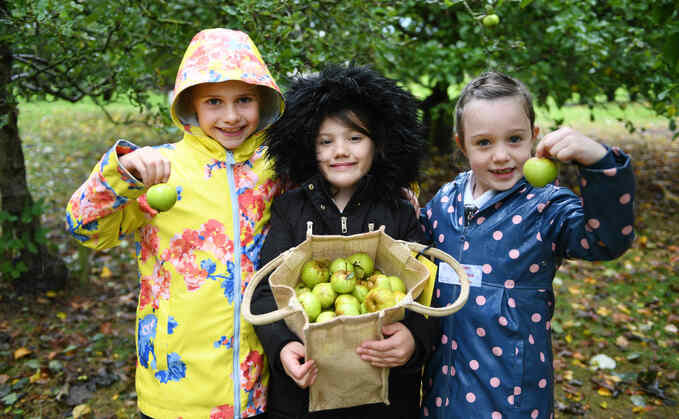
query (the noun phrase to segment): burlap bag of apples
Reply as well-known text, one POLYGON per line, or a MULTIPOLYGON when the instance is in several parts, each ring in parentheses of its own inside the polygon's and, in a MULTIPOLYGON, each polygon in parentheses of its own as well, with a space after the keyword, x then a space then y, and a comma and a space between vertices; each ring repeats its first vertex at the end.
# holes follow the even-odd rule
MULTIPOLYGON (((311 235, 301 244, 283 253, 256 272, 246 289, 243 297, 242 312, 245 319, 256 325, 267 324, 284 319, 287 325, 305 344, 306 358, 315 360, 318 367, 318 377, 310 388, 309 411, 315 411, 348 407, 381 402, 388 404, 388 368, 377 368, 360 359, 355 350, 364 341, 384 338, 381 332, 382 326, 402 320, 406 309, 433 316, 447 316, 459 310, 466 302, 469 292, 469 283, 464 270, 455 259, 438 249, 426 247, 420 244, 395 240, 381 230, 350 236, 321 236, 311 235), (374 269, 385 275, 396 276, 401 279, 406 289, 405 295, 396 296, 397 303, 388 308, 372 305, 373 312, 366 310, 365 306, 357 313, 339 308, 333 318, 317 322, 314 313, 308 316, 309 304, 301 304, 300 292, 302 267, 309 261, 331 261, 359 253, 368 254, 374 263, 374 269), (416 301, 424 291, 431 292, 433 282, 428 269, 415 257, 418 252, 427 256, 439 259, 449 264, 460 278, 461 292, 456 301, 443 308, 434 308, 421 304, 416 301), (270 313, 254 316, 250 310, 250 301, 257 284, 270 274, 269 280, 278 309, 270 313)), ((367 285, 368 275, 356 281, 367 285)))

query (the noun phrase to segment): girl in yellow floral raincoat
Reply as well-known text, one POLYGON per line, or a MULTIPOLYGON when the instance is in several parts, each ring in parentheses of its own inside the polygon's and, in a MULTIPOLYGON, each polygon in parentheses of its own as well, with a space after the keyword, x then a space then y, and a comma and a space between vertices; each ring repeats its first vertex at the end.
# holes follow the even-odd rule
POLYGON ((84 246, 101 249, 117 246, 123 234, 134 234, 140 281, 140 290, 136 318, 136 345, 138 358, 136 380, 139 410, 151 418, 240 418, 255 416, 265 411, 268 368, 261 345, 252 327, 240 317, 241 295, 254 272, 268 224, 270 202, 279 191, 262 145, 262 131, 280 116, 284 106, 280 91, 251 39, 245 33, 224 29, 210 29, 199 32, 188 46, 177 75, 171 111, 172 120, 184 132, 182 141, 154 147, 139 147, 126 140, 118 140, 96 165, 88 179, 73 195, 67 207, 67 229, 84 246), (177 191, 178 199, 173 208, 159 213, 148 205, 145 194, 149 186, 165 182, 177 191))

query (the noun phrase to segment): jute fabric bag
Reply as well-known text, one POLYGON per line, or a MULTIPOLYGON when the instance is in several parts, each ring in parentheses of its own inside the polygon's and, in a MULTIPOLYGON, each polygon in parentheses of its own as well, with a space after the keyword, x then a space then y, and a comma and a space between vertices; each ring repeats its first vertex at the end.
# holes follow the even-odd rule
POLYGON ((323 236, 311 235, 301 244, 284 252, 256 272, 246 289, 243 297, 242 312, 245 319, 255 325, 267 324, 283 319, 290 330, 302 340, 306 349, 306 359, 313 359, 318 367, 318 377, 310 388, 309 411, 343 408, 378 402, 388 404, 388 368, 377 368, 362 360, 356 353, 356 348, 364 341, 384 338, 381 332, 381 326, 399 321, 404 317, 406 308, 425 315, 446 316, 458 311, 466 302, 469 292, 469 284, 466 274, 457 261, 444 252, 415 243, 394 240, 381 228, 377 231, 348 236, 330 235, 323 236), (375 262, 375 268, 389 275, 397 275, 405 282, 407 293, 396 306, 379 311, 358 316, 339 316, 324 323, 310 323, 294 291, 295 286, 299 281, 302 265, 309 260, 332 260, 338 257, 345 257, 358 252, 366 252, 375 262), (430 271, 416 259, 413 251, 438 258, 448 263, 458 274, 462 286, 460 295, 454 303, 442 308, 431 308, 415 302, 425 286, 430 271), (270 313, 254 316, 250 310, 250 302, 257 284, 272 271, 269 281, 278 309, 270 313))

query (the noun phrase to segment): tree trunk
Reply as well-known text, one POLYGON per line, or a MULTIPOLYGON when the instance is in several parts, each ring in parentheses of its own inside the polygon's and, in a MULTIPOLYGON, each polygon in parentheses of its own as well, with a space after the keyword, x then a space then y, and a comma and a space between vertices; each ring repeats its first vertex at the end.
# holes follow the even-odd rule
MULTIPOLYGON (((68 274, 66 267, 63 261, 49 253, 46 246, 36 241, 40 233, 40 214, 31 215, 30 220, 21 218, 25 208, 32 208, 34 202, 28 189, 23 151, 17 125, 18 111, 16 100, 9 85, 12 66, 12 53, 10 45, 4 41, 0 41, 0 199, 2 211, 18 218, 15 222, 3 218, 0 239, 7 243, 15 239, 21 240, 26 245, 30 240, 34 247, 32 252, 25 246, 21 249, 9 249, 0 254, 0 259, 4 261, 11 260, 15 267, 21 262, 29 269, 13 281, 10 275, 5 273, 2 280, 13 282, 17 290, 24 292, 63 288, 68 274)), ((0 12, 5 16, 7 9, 5 1, 0 1, 0 12)))
POLYGON ((453 131, 453 125, 451 122, 451 117, 438 110, 437 106, 450 100, 447 93, 448 84, 440 82, 433 87, 432 92, 422 103, 421 108, 423 111, 423 122, 427 131, 428 141, 440 154, 447 154, 452 151, 453 131))

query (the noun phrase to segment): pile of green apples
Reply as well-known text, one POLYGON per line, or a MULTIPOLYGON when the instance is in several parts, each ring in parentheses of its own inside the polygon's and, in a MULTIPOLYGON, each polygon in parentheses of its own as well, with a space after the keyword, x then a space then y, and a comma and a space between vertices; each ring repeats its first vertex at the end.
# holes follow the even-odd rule
POLYGON ((310 260, 304 263, 301 271, 299 283, 295 287, 296 295, 308 317, 310 322, 321 323, 342 315, 349 315, 353 316, 375 312, 394 306, 406 295, 406 287, 404 283, 398 276, 385 274, 375 268, 374 261, 367 253, 359 252, 346 257, 338 257, 331 261, 325 260, 310 260))

